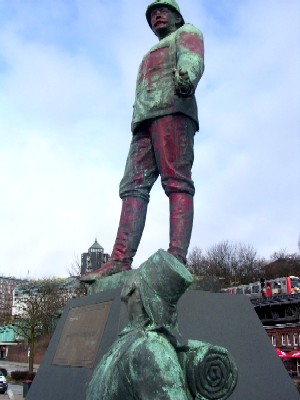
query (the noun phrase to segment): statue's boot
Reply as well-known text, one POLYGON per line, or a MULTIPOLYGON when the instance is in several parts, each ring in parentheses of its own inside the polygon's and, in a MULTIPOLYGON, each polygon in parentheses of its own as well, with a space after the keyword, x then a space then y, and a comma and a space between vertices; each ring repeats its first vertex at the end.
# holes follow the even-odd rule
POLYGON ((187 261, 186 259, 191 236, 192 231, 194 210, 193 209, 193 196, 185 193, 173 193, 169 196, 170 214, 170 242, 168 252, 175 256, 179 261, 185 265, 187 261))
POLYGON ((131 269, 133 258, 138 248, 145 224, 148 203, 144 199, 136 197, 127 197, 122 200, 122 207, 119 225, 115 242, 111 256, 111 260, 103 265, 102 267, 97 270, 85 275, 81 279, 81 281, 91 283, 101 276, 109 276, 113 274, 131 269))

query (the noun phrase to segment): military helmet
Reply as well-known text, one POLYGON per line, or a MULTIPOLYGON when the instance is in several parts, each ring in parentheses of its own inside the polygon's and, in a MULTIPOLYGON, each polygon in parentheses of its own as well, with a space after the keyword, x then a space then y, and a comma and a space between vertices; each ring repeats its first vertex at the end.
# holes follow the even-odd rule
POLYGON ((184 20, 181 14, 180 9, 176 1, 174 0, 155 0, 147 7, 146 14, 146 18, 151 29, 151 12, 155 7, 162 6, 166 6, 170 8, 172 10, 177 12, 180 16, 182 20, 180 26, 184 25, 184 20))

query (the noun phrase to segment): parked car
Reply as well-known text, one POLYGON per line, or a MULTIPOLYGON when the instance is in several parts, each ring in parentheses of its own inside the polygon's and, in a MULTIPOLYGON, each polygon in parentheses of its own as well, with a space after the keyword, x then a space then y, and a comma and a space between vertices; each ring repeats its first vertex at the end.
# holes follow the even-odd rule
POLYGON ((0 372, 0 393, 3 394, 7 391, 8 385, 5 377, 1 371, 0 372))

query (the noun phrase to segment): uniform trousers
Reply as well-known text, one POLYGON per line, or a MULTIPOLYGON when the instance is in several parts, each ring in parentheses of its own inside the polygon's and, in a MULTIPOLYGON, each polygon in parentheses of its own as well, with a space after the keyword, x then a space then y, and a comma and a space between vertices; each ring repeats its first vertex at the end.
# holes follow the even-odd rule
POLYGON ((196 129, 196 124, 192 119, 182 114, 171 114, 144 121, 135 129, 133 135, 125 168, 124 175, 120 183, 119 192, 121 199, 128 197, 140 197, 148 202, 151 189, 160 174, 161 178, 161 184, 168 198, 173 193, 186 193, 193 196, 195 192, 194 184, 191 176, 191 172, 194 159, 194 136, 196 129))

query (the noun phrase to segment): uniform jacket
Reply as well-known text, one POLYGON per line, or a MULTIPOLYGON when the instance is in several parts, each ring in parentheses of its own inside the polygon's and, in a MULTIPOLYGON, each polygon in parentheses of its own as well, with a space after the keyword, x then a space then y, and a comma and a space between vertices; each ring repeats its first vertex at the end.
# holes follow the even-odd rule
POLYGON ((136 93, 132 123, 132 130, 134 131, 138 124, 144 120, 161 116, 180 112, 192 118, 197 123, 197 129, 199 129, 197 106, 195 96, 195 90, 204 70, 204 52, 203 37, 201 32, 191 24, 184 24, 183 26, 158 42, 144 57, 139 67, 136 88, 136 93), (177 68, 187 72, 193 88, 192 94, 188 96, 179 93, 175 91, 174 75, 173 69, 177 68))

